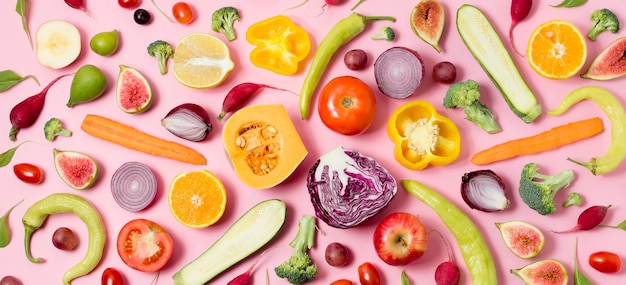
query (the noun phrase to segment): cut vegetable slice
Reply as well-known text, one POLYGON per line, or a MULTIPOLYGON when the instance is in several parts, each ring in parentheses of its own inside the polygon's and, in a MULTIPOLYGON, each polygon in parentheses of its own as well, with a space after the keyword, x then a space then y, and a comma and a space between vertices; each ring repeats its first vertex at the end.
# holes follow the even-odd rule
POLYGON ((141 211, 151 204, 155 197, 157 192, 157 181, 155 175, 148 166, 139 162, 131 161, 123 164, 116 170, 111 179, 111 191, 114 199, 120 207, 128 211, 141 211))

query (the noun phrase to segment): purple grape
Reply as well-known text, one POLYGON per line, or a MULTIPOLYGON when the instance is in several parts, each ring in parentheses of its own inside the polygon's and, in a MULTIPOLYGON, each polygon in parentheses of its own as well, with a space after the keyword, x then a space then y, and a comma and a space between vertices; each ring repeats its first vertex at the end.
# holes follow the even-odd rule
POLYGON ((23 284, 20 280, 13 276, 6 276, 1 279, 0 280, 0 285, 21 285, 23 284))
POLYGON ((437 81, 437 82, 449 84, 454 82, 456 78, 456 69, 453 63, 445 61, 437 63, 433 67, 433 72, 432 74, 433 80, 437 81))
POLYGON ((349 252, 347 248, 343 245, 336 242, 328 244, 325 253, 325 258, 328 264, 335 267, 339 267, 343 266, 347 264, 349 260, 349 252))
POLYGON ((368 56, 367 56, 366 52, 360 49, 354 49, 345 53, 344 58, 344 62, 347 68, 353 70, 360 70, 366 67, 367 61, 368 56))
POLYGON ((78 239, 76 235, 69 229, 65 227, 60 227, 53 233, 52 240, 53 245, 57 248, 63 250, 72 250, 76 248, 78 244, 78 239))

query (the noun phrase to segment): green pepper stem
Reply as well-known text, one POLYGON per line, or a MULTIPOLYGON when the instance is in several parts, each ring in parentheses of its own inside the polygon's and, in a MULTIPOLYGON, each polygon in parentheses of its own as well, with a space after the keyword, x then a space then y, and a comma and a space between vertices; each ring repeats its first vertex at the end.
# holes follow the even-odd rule
POLYGON ((592 159, 588 162, 583 162, 577 161, 573 159, 569 158, 567 158, 567 160, 574 163, 582 166, 586 168, 592 172, 592 174, 596 175, 597 166, 596 159, 597 158, 590 158, 592 159))
POLYGON ((24 225, 25 229, 24 244, 26 256, 28 260, 34 263, 40 263, 45 261, 45 259, 43 258, 34 258, 31 253, 30 246, 30 242, 32 234, 38 229, 28 225, 24 225))
POLYGON ((385 20, 393 22, 396 22, 396 18, 389 16, 367 16, 359 14, 358 14, 362 19, 364 23, 367 23, 373 21, 385 20))

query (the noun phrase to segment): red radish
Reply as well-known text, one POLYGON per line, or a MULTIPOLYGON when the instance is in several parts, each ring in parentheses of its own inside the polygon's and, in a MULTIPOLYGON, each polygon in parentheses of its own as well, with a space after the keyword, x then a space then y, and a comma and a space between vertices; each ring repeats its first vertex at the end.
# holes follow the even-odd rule
POLYGON ((568 233, 572 232, 590 230, 601 224, 604 218, 606 217, 608 210, 612 205, 607 206, 592 206, 588 208, 581 213, 578 218, 577 225, 572 228, 568 230, 562 231, 552 231, 558 233, 568 233))
POLYGON ((284 89, 270 86, 263 84, 259 84, 248 82, 237 85, 230 90, 224 99, 223 103, 222 110, 218 116, 218 120, 222 120, 226 115, 227 113, 235 111, 242 107, 248 100, 262 88, 267 88, 282 91, 286 91, 295 94, 294 92, 284 89))
POLYGON ((77 9, 82 11, 89 16, 90 16, 90 14, 87 10, 85 6, 84 0, 65 0, 65 3, 72 8, 77 9))
POLYGON ((265 250, 250 267, 243 273, 239 275, 227 283, 227 285, 246 285, 250 284, 251 277, 251 273, 253 269, 261 258, 266 252, 265 250))
POLYGON ((519 22, 523 21, 528 15, 531 9, 532 5, 532 0, 512 0, 510 14, 512 19, 509 31, 509 42, 513 49, 518 55, 523 56, 522 54, 518 52, 514 43, 513 31, 519 22))
POLYGON ((435 280, 437 285, 455 285, 459 284, 460 278, 460 270, 456 264, 450 244, 440 232, 433 230, 432 232, 437 233, 441 238, 443 240, 447 250, 448 256, 448 261, 442 263, 437 266, 435 273, 435 280))
POLYGON ((9 137, 11 141, 16 141, 16 136, 20 129, 32 126, 43 109, 46 95, 50 87, 60 79, 71 74, 65 74, 56 78, 47 85, 40 93, 30 96, 13 107, 10 113, 10 120, 12 127, 11 126, 9 137))

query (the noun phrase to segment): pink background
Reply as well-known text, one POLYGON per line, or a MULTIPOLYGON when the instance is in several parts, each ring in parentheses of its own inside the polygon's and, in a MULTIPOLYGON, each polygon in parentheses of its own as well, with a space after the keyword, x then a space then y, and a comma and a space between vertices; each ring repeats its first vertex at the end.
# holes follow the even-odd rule
MULTIPOLYGON (((595 284, 617 284, 626 277, 624 271, 612 275, 600 273, 589 266, 587 259, 592 252, 606 250, 625 256, 626 251, 621 245, 626 233, 617 229, 600 228, 587 232, 557 235, 549 231, 573 227, 579 213, 587 206, 613 204, 604 223, 614 225, 626 218, 623 189, 626 164, 603 176, 593 176, 588 170, 564 160, 569 157, 584 161, 593 156, 602 156, 610 141, 610 122, 593 102, 580 103, 562 116, 552 117, 544 114, 532 124, 525 124, 512 113, 497 90, 461 41, 455 27, 455 10, 465 2, 483 9, 501 35, 508 33, 510 1, 442 1, 447 14, 440 54, 423 42, 410 30, 409 15, 417 1, 365 1, 356 11, 366 15, 389 15, 397 17, 397 23, 377 22, 370 24, 363 33, 338 51, 320 85, 339 75, 352 75, 364 79, 376 92, 379 107, 375 122, 366 133, 352 137, 340 135, 326 128, 319 119, 315 101, 309 120, 301 121, 296 97, 288 93, 269 90, 262 91, 248 104, 281 103, 287 108, 309 151, 308 156, 288 180, 273 189, 255 190, 244 185, 229 167, 222 149, 221 133, 223 122, 213 121, 213 130, 205 142, 193 143, 174 137, 158 121, 175 105, 190 102, 200 104, 215 117, 228 90, 241 82, 265 83, 298 92, 314 51, 294 76, 284 76, 254 67, 247 58, 253 47, 245 41, 245 31, 251 24, 278 14, 285 14, 309 32, 314 49, 334 23, 348 15, 356 0, 329 8, 319 16, 321 1, 310 1, 300 8, 284 11, 301 0, 280 1, 276 0, 190 1, 196 15, 193 23, 185 26, 168 22, 148 0, 139 5, 154 16, 151 24, 143 26, 133 22, 133 11, 119 7, 115 1, 87 1, 90 17, 60 1, 31 1, 29 24, 33 39, 38 26, 49 20, 62 19, 75 24, 82 34, 83 50, 76 62, 61 70, 51 70, 40 65, 27 42, 13 1, 0 1, 3 43, 0 47, 0 70, 11 69, 21 75, 34 74, 43 86, 28 80, 1 94, 0 114, 4 116, 0 129, 2 151, 28 140, 36 142, 22 145, 9 165, 0 170, 0 212, 23 199, 8 219, 13 233, 10 245, 0 250, 0 276, 16 275, 26 284, 59 284, 64 271, 81 260, 86 249, 87 234, 82 222, 71 214, 55 215, 32 237, 32 254, 48 259, 45 263, 33 264, 24 257, 21 217, 28 206, 51 193, 66 192, 78 194, 95 203, 103 215, 108 233, 106 250, 100 265, 89 275, 76 279, 72 284, 97 284, 105 268, 114 267, 124 275, 128 284, 149 284, 156 274, 138 272, 124 265, 116 252, 115 241, 120 228, 131 219, 144 218, 158 222, 173 236, 176 252, 160 273, 159 284, 171 284, 173 274, 204 251, 244 212, 259 201, 278 197, 288 204, 287 222, 279 235, 271 242, 272 250, 263 257, 254 273, 254 284, 265 284, 265 269, 270 270, 270 284, 286 284, 273 273, 273 268, 288 258, 292 251, 288 244, 295 235, 300 215, 313 213, 305 185, 307 171, 320 156, 339 145, 356 149, 375 158, 399 180, 415 179, 436 189, 470 215, 482 232, 492 252, 500 284, 521 284, 521 280, 508 271, 539 259, 554 258, 564 262, 572 278, 575 238, 579 240, 579 267, 595 284), (145 53, 147 45, 158 38, 174 44, 185 35, 196 32, 215 34, 210 28, 212 11, 226 5, 234 6, 241 10, 242 20, 234 24, 239 39, 228 43, 236 68, 222 84, 214 89, 195 90, 178 83, 171 72, 163 76, 159 74, 156 60, 145 53), (454 120, 462 132, 462 151, 458 160, 447 166, 411 171, 398 164, 392 156, 393 143, 387 138, 385 128, 388 117, 395 108, 416 98, 431 101, 440 113, 454 120), (228 191, 227 211, 218 223, 206 229, 192 229, 179 224, 170 213, 167 204, 167 188, 172 178, 181 171, 208 169, 221 178, 228 191), (122 121, 157 136, 182 143, 200 151, 208 158, 208 166, 196 166, 135 152, 91 137, 80 130, 80 122, 89 113, 104 115, 122 121), (476 166, 469 162, 473 154, 496 143, 541 132, 558 125, 595 116, 602 117, 606 130, 596 137, 546 153, 512 159, 486 166, 476 166), (8 113, 15 104, 36 92, 58 75, 75 72, 83 64, 94 64, 103 70, 109 81, 107 92, 98 100, 69 109, 65 105, 69 96, 70 77, 62 79, 50 89, 43 112, 34 126, 20 131, 17 142, 10 142, 8 113), (527 207, 516 194, 521 167, 528 162, 538 162, 542 172, 552 174, 570 167, 577 177, 570 187, 556 196, 559 205, 570 191, 580 192, 586 200, 581 207, 559 208, 553 216, 542 216, 527 207), (465 120, 463 110, 445 110, 440 103, 448 86, 431 80, 432 65, 440 61, 451 61, 458 67, 457 82, 473 78, 481 85, 482 101, 492 109, 503 131, 491 136, 465 120), (405 100, 392 100, 377 91, 372 64, 379 53, 393 46, 405 46, 417 50, 423 58, 428 73, 415 95, 405 100), (159 185, 157 199, 145 210, 134 214, 119 207, 112 198, 109 185, 113 172, 126 161, 138 161, 149 165, 157 176, 159 185), (484 168, 492 169, 504 179, 512 204, 505 212, 485 213, 470 209, 462 200, 458 190, 463 173, 484 168), (137 68, 151 82, 155 98, 152 108, 144 114, 130 115, 118 110, 115 101, 115 83, 120 63, 137 68), (79 192, 71 189, 54 173, 52 148, 85 152, 94 157, 100 165, 101 175, 93 188, 79 192), (545 250, 533 260, 518 259, 506 248, 494 223, 520 219, 531 222, 544 231, 546 238, 545 250), (112 57, 102 57, 89 50, 89 40, 95 33, 118 29, 121 37, 120 49, 112 57), (65 225, 77 232, 81 241, 79 248, 70 252, 54 249, 50 240, 53 230, 65 225), (45 170, 45 181, 39 185, 24 184, 15 177, 11 166, 23 162, 34 163, 45 170), (43 138, 42 129, 46 119, 58 116, 74 134, 50 143, 43 138), (365 49, 369 56, 368 69, 350 72, 342 63, 343 53, 354 48, 365 49), (397 39, 391 43, 369 39, 384 25, 389 25, 397 31, 397 39)), ((453 237, 433 211, 399 187, 396 197, 384 212, 358 227, 343 230, 330 227, 319 221, 321 231, 310 254, 319 266, 318 277, 310 284, 328 284, 335 279, 346 278, 358 284, 357 266, 367 261, 374 263, 381 273, 383 284, 400 284, 400 272, 405 270, 414 284, 434 284, 433 275, 436 266, 447 259, 445 248, 438 238, 432 237, 425 255, 414 263, 401 267, 388 266, 377 257, 371 242, 373 230, 384 216, 395 211, 405 211, 418 215, 429 229, 436 229, 452 241, 455 256, 462 270, 461 284, 471 284, 468 272, 453 237), (330 242, 340 242, 349 247, 353 255, 350 264, 342 268, 332 268, 324 261, 324 249, 330 242)), ((552 8, 558 1, 535 1, 529 16, 515 31, 517 47, 523 52, 532 29, 550 19, 572 20, 585 34, 591 23, 588 17, 594 9, 611 8, 626 24, 626 14, 620 1, 591 1, 578 8, 552 8)), ((525 58, 515 55, 514 59, 530 87, 535 91, 544 110, 554 108, 567 93, 581 86, 596 85, 606 88, 624 102, 624 78, 603 82, 579 79, 578 75, 562 81, 545 79, 531 69, 525 58)), ((617 34, 602 33, 595 42, 588 41, 587 65, 610 42, 624 35, 623 31, 617 34)), ((247 269, 255 259, 255 254, 214 279, 212 284, 223 284, 247 269)), ((175 0, 158 0, 162 10, 169 11, 175 0)))

